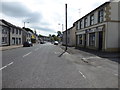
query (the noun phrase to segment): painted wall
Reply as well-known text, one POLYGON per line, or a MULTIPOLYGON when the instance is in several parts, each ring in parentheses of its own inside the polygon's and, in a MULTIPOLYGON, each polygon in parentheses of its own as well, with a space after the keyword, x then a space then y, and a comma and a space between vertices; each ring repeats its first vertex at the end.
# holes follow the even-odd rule
POLYGON ((120 7, 119 8, 120 5, 118 7, 118 5, 120 2, 118 3, 118 2, 112 2, 110 3, 111 11, 110 9, 111 15, 110 16, 111 20, 115 20, 116 21, 120 20, 120 17, 118 17, 118 10, 120 7))
MULTIPOLYGON (((118 39, 120 36, 118 34, 118 23, 113 22, 109 22, 108 24, 107 35, 108 33, 107 38, 107 48, 117 48, 118 46, 118 39)), ((119 45, 119 47, 120 47, 120 46, 119 45)))

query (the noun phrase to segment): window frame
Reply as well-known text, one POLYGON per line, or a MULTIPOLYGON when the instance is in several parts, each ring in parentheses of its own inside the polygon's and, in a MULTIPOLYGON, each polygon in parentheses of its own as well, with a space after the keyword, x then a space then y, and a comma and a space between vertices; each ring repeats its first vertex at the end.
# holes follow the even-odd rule
POLYGON ((93 14, 91 15, 90 16, 90 25, 94 25, 94 14, 93 14))
POLYGON ((88 20, 87 16, 84 20, 84 27, 87 27, 88 25, 88 20))
POLYGON ((104 21, 104 9, 103 8, 99 10, 98 13, 98 23, 100 23, 104 21))

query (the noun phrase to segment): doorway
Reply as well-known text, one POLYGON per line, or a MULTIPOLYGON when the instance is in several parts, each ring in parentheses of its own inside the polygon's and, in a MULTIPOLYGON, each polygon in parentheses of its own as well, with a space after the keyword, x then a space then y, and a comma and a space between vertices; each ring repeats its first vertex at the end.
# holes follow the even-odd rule
POLYGON ((84 48, 86 48, 86 34, 84 34, 84 48))
POLYGON ((99 45, 98 49, 101 50, 102 50, 103 44, 103 32, 101 32, 103 31, 99 32, 99 45))

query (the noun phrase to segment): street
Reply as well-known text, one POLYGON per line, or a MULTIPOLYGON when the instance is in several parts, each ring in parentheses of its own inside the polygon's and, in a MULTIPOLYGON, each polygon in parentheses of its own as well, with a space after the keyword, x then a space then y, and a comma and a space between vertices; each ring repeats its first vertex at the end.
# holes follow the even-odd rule
POLYGON ((59 45, 54 45, 50 43, 45 43, 47 44, 37 44, 32 47, 23 47, 15 49, 7 50, 2 52, 2 68, 0 68, 1 71, 2 69, 2 87, 5 88, 118 88, 118 64, 115 62, 103 62, 106 64, 100 63, 99 64, 99 65, 95 63, 90 64, 86 63, 81 60, 80 60, 73 55, 66 53, 68 52, 62 53, 64 52, 63 49, 61 49, 59 45), (64 53, 63 54, 63 55, 60 54, 64 53))

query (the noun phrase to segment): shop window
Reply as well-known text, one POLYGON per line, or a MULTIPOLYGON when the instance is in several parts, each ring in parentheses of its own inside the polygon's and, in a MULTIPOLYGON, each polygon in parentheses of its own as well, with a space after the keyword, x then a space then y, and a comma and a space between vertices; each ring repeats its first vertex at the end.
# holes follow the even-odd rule
POLYGON ((95 33, 90 33, 89 36, 89 46, 95 46, 95 33))
POLYGON ((18 44, 18 38, 16 38, 16 44, 18 44))

